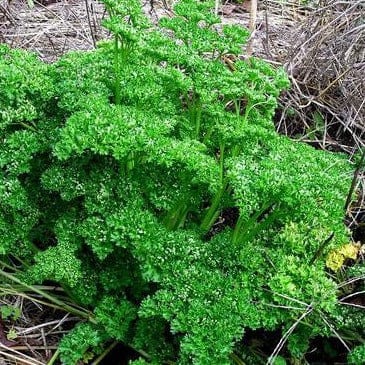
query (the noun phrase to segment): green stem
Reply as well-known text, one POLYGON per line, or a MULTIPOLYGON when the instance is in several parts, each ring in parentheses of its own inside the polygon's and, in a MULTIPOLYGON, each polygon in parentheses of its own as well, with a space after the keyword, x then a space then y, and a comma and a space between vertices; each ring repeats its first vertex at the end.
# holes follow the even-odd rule
POLYGON ((264 230, 268 228, 280 214, 280 211, 281 210, 277 209, 269 215, 266 219, 261 222, 256 224, 249 232, 242 237, 243 238, 242 242, 247 242, 253 239, 259 232, 264 230))
MULTIPOLYGON (((247 104, 243 118, 240 117, 240 105, 241 101, 234 100, 234 102, 236 110, 237 118, 242 121, 241 123, 237 123, 236 128, 244 128, 244 127, 247 123, 248 118, 251 110, 256 107, 260 105, 263 105, 267 103, 267 101, 259 102, 255 104, 249 105, 251 104, 247 104)), ((232 150, 232 157, 236 157, 240 154, 241 150, 241 146, 237 144, 236 144, 232 150)))
POLYGON ((213 127, 210 127, 205 134, 202 143, 206 145, 211 138, 212 133, 213 131, 213 127))
POLYGON ((120 43, 118 35, 116 35, 114 41, 114 63, 115 83, 115 104, 120 106, 121 102, 121 84, 120 63, 120 52, 119 43, 120 43))
POLYGON ((210 229, 213 225, 218 217, 218 216, 220 212, 220 206, 221 200, 227 188, 228 184, 224 183, 220 189, 218 191, 214 197, 212 202, 210 206, 201 223, 200 227, 204 234, 208 233, 210 229))
POLYGON ((240 119, 240 112, 241 104, 241 100, 239 100, 235 99, 234 102, 236 114, 237 119, 240 119))
POLYGON ((127 175, 134 168, 135 164, 135 154, 132 150, 127 157, 126 168, 127 175))
MULTIPOLYGON (((47 306, 47 307, 62 311, 67 311, 80 317, 80 315, 76 313, 73 313, 65 309, 65 307, 42 300, 34 296, 26 294, 26 288, 23 286, 18 289, 11 289, 14 287, 12 286, 8 288, 1 286, 0 289, 0 296, 12 296, 21 297, 32 301, 41 305, 47 306)), ((94 323, 94 319, 85 315, 83 318, 87 319, 94 323)), ((30 289, 27 290, 34 292, 34 290, 30 289)))
POLYGON ((224 156, 225 150, 225 145, 226 144, 222 143, 220 145, 220 154, 219 158, 220 164, 219 163, 220 169, 220 182, 223 187, 224 177, 224 162, 225 154, 224 156))
POLYGON ((279 211, 272 212, 269 217, 260 223, 256 220, 269 209, 274 205, 271 201, 270 203, 266 204, 257 212, 247 219, 245 219, 241 216, 239 217, 232 235, 232 243, 236 244, 241 243, 247 242, 251 239, 261 230, 270 225, 273 221, 279 215, 279 211))
POLYGON ((329 243, 330 243, 334 236, 334 232, 331 232, 331 233, 328 238, 323 241, 318 248, 315 253, 311 260, 309 261, 309 265, 312 266, 321 256, 324 250, 329 243))
POLYGON ((48 362, 47 365, 53 365, 57 359, 60 353, 59 347, 55 352, 51 358, 48 362))
POLYGON ((240 237, 242 233, 242 228, 245 223, 246 228, 247 227, 249 227, 256 219, 257 218, 253 219, 251 218, 245 221, 241 215, 240 216, 235 226, 232 236, 232 243, 235 244, 238 242, 240 237))
POLYGON ((195 129, 193 138, 198 139, 199 139, 200 132, 201 126, 202 104, 200 100, 199 95, 198 97, 194 91, 193 92, 193 96, 190 98, 187 92, 184 94, 187 105, 190 120, 192 124, 195 124, 195 129))
POLYGON ((34 132, 37 132, 37 130, 35 126, 32 126, 23 122, 21 122, 17 123, 28 129, 34 132))
POLYGON ((175 230, 179 228, 180 226, 184 224, 187 214, 189 210, 189 206, 186 201, 182 200, 179 200, 176 205, 172 208, 170 210, 163 219, 163 223, 166 228, 170 230, 175 230))
MULTIPOLYGON (((23 259, 22 259, 16 255, 12 255, 16 261, 17 260, 20 263, 23 268, 28 268, 32 265, 31 264, 27 262, 23 259)), ((39 250, 31 241, 31 249, 33 249, 33 252, 36 253, 40 252, 40 248, 39 250)), ((14 267, 13 268, 14 270, 14 267)))
POLYGON ((195 113, 194 112, 195 118, 195 126, 196 124, 195 133, 195 138, 198 139, 199 139, 201 124, 202 106, 200 101, 199 100, 193 104, 196 104, 194 105, 195 113))
POLYGON ((218 191, 214 197, 210 206, 201 223, 200 227, 204 234, 208 233, 210 229, 217 219, 220 212, 220 208, 221 200, 228 186, 228 182, 225 180, 224 173, 225 144, 221 142, 220 146, 219 159, 220 175, 220 179, 221 187, 218 191))
POLYGON ((353 178, 351 184, 344 207, 345 213, 347 213, 347 210, 352 200, 354 190, 355 190, 356 185, 360 171, 364 164, 365 158, 365 149, 363 149, 362 153, 361 158, 354 172, 353 178))

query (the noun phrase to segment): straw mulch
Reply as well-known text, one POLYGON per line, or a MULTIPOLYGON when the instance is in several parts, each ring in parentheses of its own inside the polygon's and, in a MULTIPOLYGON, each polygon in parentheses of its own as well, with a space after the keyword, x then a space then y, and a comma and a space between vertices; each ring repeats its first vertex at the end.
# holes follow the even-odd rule
POLYGON ((321 148, 340 150, 351 152, 364 145, 365 115, 365 1, 324 0, 320 2, 317 8, 309 14, 296 32, 297 40, 292 46, 288 47, 289 51, 282 62, 290 77, 292 84, 291 90, 282 96, 281 103, 284 109, 278 124, 279 130, 290 135, 297 133, 304 134, 304 139, 308 141, 316 141, 321 148))
POLYGON ((9 44, 14 47, 19 47, 34 51, 38 54, 40 58, 47 62, 53 62, 66 52, 72 50, 88 50, 94 48, 97 41, 106 36, 100 25, 101 21, 105 14, 102 4, 96 1, 88 0, 65 0, 61 1, 53 0, 30 1, 28 0, 0 0, 0 42, 4 42, 9 44))
MULTIPOLYGON (((9 294, 1 297, 0 302, 1 309, 0 328, 0 365, 44 365, 51 359, 57 349, 58 343, 61 337, 71 329, 80 319, 62 311, 55 309, 53 305, 37 294, 11 293, 12 287, 3 284, 1 291, 2 295, 9 290, 9 294), (8 310, 15 309, 14 313, 4 317, 4 313, 8 310)), ((52 291, 62 289, 50 287, 42 287, 43 290, 52 291)))

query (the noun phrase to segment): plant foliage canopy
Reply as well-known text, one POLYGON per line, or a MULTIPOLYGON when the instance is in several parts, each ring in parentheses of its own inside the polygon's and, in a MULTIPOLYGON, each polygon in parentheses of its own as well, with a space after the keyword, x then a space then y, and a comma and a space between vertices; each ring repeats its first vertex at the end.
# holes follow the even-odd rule
POLYGON ((155 363, 176 360, 178 364, 221 365, 230 363, 230 355, 247 329, 283 330, 310 307, 310 313, 298 328, 303 343, 289 345, 292 356, 303 357, 309 340, 317 335, 328 336, 329 331, 321 316, 339 318, 342 312, 337 303, 337 282, 327 274, 325 263, 328 252, 348 242, 349 236, 343 222, 345 197, 350 184, 351 168, 345 156, 321 151, 278 135, 272 121, 280 91, 289 86, 282 69, 275 69, 259 59, 242 60, 240 55, 249 33, 239 26, 223 26, 211 11, 209 2, 182 0, 175 6, 173 18, 162 19, 158 27, 153 27, 142 13, 139 1, 104 0, 110 16, 104 25, 113 33, 113 40, 101 43, 96 51, 69 53, 52 65, 44 64, 27 52, 0 45, 0 252, 4 259, 15 257, 25 264, 19 278, 28 283, 40 283, 51 280, 61 284, 73 300, 93 311, 93 321, 79 324, 61 343, 61 357, 64 364, 75 364, 89 348, 97 349, 110 339, 120 340, 146 352, 155 363), (229 222, 227 212, 235 212, 229 222))

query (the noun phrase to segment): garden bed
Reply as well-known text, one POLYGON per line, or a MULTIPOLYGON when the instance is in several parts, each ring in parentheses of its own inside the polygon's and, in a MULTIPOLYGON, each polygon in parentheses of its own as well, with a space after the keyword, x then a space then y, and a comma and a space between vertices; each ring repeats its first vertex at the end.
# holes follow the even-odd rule
MULTIPOLYGON (((294 88, 280 96, 281 107, 276 116, 276 127, 282 133, 309 143, 320 149, 326 149, 344 151, 350 154, 363 145, 363 85, 359 81, 364 73, 364 56, 361 47, 364 37, 363 27, 359 23, 359 14, 364 10, 361 2, 344 6, 334 3, 327 5, 328 15, 325 19, 318 17, 317 7, 267 1, 260 5, 256 22, 256 29, 252 38, 253 54, 264 59, 275 67, 282 65, 288 70, 294 88), (305 34, 304 28, 308 22, 316 25, 305 34), (337 22, 341 13, 347 14, 346 22, 337 22), (347 56, 346 62, 335 57, 337 53, 347 56), (328 65, 333 63, 332 58, 336 61, 333 69, 328 65), (353 41, 353 48, 345 49, 353 41), (326 42, 322 40, 321 35, 326 35, 326 42), (338 34, 342 37, 339 45, 338 34)), ((9 3, 0 1, 0 40, 12 46, 35 51, 44 62, 51 63, 70 50, 93 50, 96 42, 110 36, 100 25, 106 14, 102 5, 95 1, 51 1, 33 2, 14 0, 9 3)), ((70 314, 65 314, 63 307, 52 301, 52 295, 60 292, 61 288, 49 286, 41 287, 33 286, 27 296, 11 293, 2 299, 3 306, 22 308, 20 317, 13 313, 4 316, 3 324, 0 328, 0 342, 4 345, 0 353, 5 364, 18 363, 36 364, 45 363, 55 357, 58 339, 75 323, 78 308, 64 299, 70 314), (42 292, 34 294, 34 289, 42 292)), ((312 347, 311 363, 326 360, 320 352, 327 348, 326 356, 331 359, 328 363, 345 360, 346 350, 333 351, 341 345, 341 337, 325 341, 316 338, 312 347)), ((275 353, 278 349, 281 334, 274 331, 263 333, 261 340, 259 332, 248 332, 246 339, 254 352, 275 353)), ((220 10, 224 24, 238 24, 248 26, 250 17, 248 4, 225 3, 220 10)), ((359 170, 354 188, 360 193, 358 203, 348 209, 349 224, 358 234, 356 240, 362 243, 364 238, 361 232, 363 216, 362 174, 359 170)), ((205 238, 211 238, 228 227, 235 227, 239 216, 235 209, 226 209, 220 216, 205 238)), ((163 15, 172 15, 171 9, 165 9, 164 2, 145 3, 144 10, 154 21, 163 15)), ((139 354, 130 349, 116 347, 116 343, 110 343, 106 350, 115 351, 120 358, 139 354)), ((354 301, 350 295, 344 302, 364 308, 364 298, 359 294, 354 301)), ((257 219, 259 221, 272 212, 270 204, 257 219)), ((240 360, 233 357, 233 361, 240 365, 240 360)), ((360 287, 355 286, 350 289, 354 292, 360 287)), ((89 314, 80 309, 85 318, 89 314)), ((362 252, 359 248, 359 261, 362 252)))

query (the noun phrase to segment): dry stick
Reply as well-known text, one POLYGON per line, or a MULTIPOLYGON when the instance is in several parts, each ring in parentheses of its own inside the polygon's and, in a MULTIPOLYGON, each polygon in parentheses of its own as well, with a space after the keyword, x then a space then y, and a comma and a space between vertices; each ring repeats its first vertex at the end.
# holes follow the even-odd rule
MULTIPOLYGON (((348 218, 352 220, 350 221, 352 222, 348 223, 348 229, 352 229, 353 226, 357 226, 360 218, 360 216, 363 212, 363 209, 360 209, 365 206, 364 204, 365 200, 365 195, 363 194, 362 193, 360 198, 361 200, 358 205, 359 206, 353 207, 348 213, 348 218)), ((363 177, 359 179, 358 180, 355 189, 364 192, 365 190, 363 184, 364 186, 364 179, 363 177)))
MULTIPOLYGON (((48 13, 59 20, 61 24, 63 24, 67 23, 66 28, 66 29, 71 28, 75 33, 76 34, 80 34, 79 31, 78 27, 74 25, 73 24, 72 22, 65 19, 54 11, 48 7, 38 2, 37 4, 47 13, 48 13)), ((89 41, 89 37, 88 39, 85 34, 84 36, 81 32, 81 36, 84 40, 89 41)), ((47 29, 51 29, 52 27, 52 25, 51 25, 47 27, 47 29)), ((59 26, 54 26, 54 29, 59 29, 59 26)))
MULTIPOLYGON (((162 0, 164 8, 167 10, 171 10, 171 8, 170 4, 168 4, 167 0, 162 0)), ((152 3, 154 2, 152 1, 151 1, 152 3)))
POLYGON ((0 350, 0 354, 10 359, 18 360, 25 364, 34 365, 44 365, 43 363, 31 357, 13 349, 2 345, 0 343, 0 349, 6 350, 4 351, 0 350), (9 352, 4 352, 7 351, 9 352))
POLYGON ((97 39, 98 31, 98 24, 96 12, 93 1, 90 4, 90 8, 91 10, 93 23, 94 31, 95 38, 97 39))
POLYGON ((48 362, 47 365, 53 365, 56 361, 60 353, 60 352, 59 348, 57 348, 52 357, 48 362))
POLYGON ((320 93, 317 97, 318 98, 322 97, 326 92, 342 78, 350 71, 352 70, 352 68, 348 68, 343 72, 334 80, 323 90, 320 93))
POLYGON ((92 40, 94 48, 96 48, 96 42, 95 35, 92 28, 90 13, 89 8, 88 0, 85 0, 85 5, 87 16, 88 23, 92 40))
MULTIPOLYGON (((45 333, 44 330, 44 328, 42 328, 41 331, 41 337, 43 342, 45 354, 46 357, 49 358, 51 354, 50 349, 49 350, 48 346, 45 333)), ((32 352, 34 352, 34 348, 32 348, 32 352)))
POLYGON ((352 293, 340 299, 340 302, 343 302, 345 300, 361 294, 365 294, 365 290, 361 291, 360 291, 353 293, 352 293))
POLYGON ((214 12, 217 17, 218 15, 219 8, 220 2, 220 0, 215 0, 215 10, 214 12))
MULTIPOLYGON (((359 139, 354 132, 348 126, 343 124, 343 122, 339 116, 334 114, 333 113, 329 107, 318 101, 314 99, 316 99, 314 96, 310 97, 302 93, 298 85, 297 87, 297 91, 299 95, 303 98, 308 100, 307 104, 303 105, 299 103, 299 101, 295 103, 298 109, 304 109, 313 103, 319 106, 330 113, 339 123, 343 125, 346 130, 351 134, 357 144, 357 146, 361 146, 363 145, 359 139)), ((294 78, 292 81, 293 85, 297 84, 294 78)), ((296 101, 292 98, 294 102, 296 101)))
MULTIPOLYGON (((265 31, 266 29, 265 38, 265 45, 267 54, 269 55, 272 60, 273 58, 273 56, 270 50, 269 39, 269 30, 268 13, 268 5, 267 0, 265 0, 265 31)), ((281 64, 280 62, 279 64, 281 64)))
POLYGON ((345 305, 357 308, 364 309, 365 309, 365 306, 358 304, 346 302, 340 302, 341 305, 345 305))
POLYGON ((362 275, 355 277, 349 279, 339 284, 337 287, 339 289, 347 285, 349 285, 357 281, 362 280, 364 279, 365 281, 365 274, 363 275, 362 275))
POLYGON ((286 332, 282 337, 267 361, 266 365, 273 365, 277 356, 286 342, 289 337, 293 332, 295 329, 304 318, 311 313, 312 313, 313 309, 312 305, 310 303, 306 309, 306 310, 294 323, 286 332))
POLYGON ((301 309, 307 308, 310 306, 306 303, 295 298, 288 296, 287 295, 276 292, 273 291, 268 289, 263 289, 266 291, 275 295, 279 296, 283 298, 294 302, 299 304, 303 305, 303 308, 301 309))
POLYGON ((346 343, 335 329, 332 324, 328 321, 323 313, 319 311, 319 313, 321 317, 324 322, 335 335, 344 346, 349 353, 351 350, 346 343))
MULTIPOLYGON (((55 345, 53 346, 46 346, 48 347, 42 346, 32 346, 32 349, 35 350, 41 350, 50 349, 54 349, 54 350, 58 348, 59 347, 55 345)), ((29 346, 16 346, 12 347, 13 350, 24 351, 29 351, 29 346)))
POLYGON ((257 16, 257 0, 251 0, 250 14, 249 29, 251 33, 250 39, 249 39, 247 47, 247 57, 249 57, 252 55, 253 47, 253 39, 255 31, 255 27, 257 16))
POLYGON ((279 305, 268 303, 262 303, 260 304, 275 308, 279 308, 289 310, 298 310, 302 311, 303 309, 303 307, 299 307, 289 306, 279 305))
MULTIPOLYGON (((321 28, 316 32, 300 46, 302 48, 308 44, 309 43, 322 32, 328 28, 333 24, 346 15, 346 13, 347 13, 357 6, 363 2, 363 0, 360 0, 348 8, 334 19, 332 20, 323 27, 321 28)), ((320 9, 321 11, 324 9, 320 9)))
POLYGON ((10 23, 11 25, 15 25, 16 23, 16 22, 10 11, 8 10, 9 4, 8 2, 8 4, 4 6, 1 3, 0 6, 0 12, 4 13, 3 14, 10 23))
POLYGON ((55 320, 44 323, 38 324, 40 325, 35 325, 35 326, 23 329, 17 331, 17 333, 19 336, 28 334, 44 327, 55 325, 51 330, 52 331, 57 328, 65 322, 74 321, 79 320, 79 318, 65 318, 69 316, 68 315, 67 313, 61 320, 55 320))
POLYGON ((362 153, 362 155, 358 165, 355 171, 354 170, 354 174, 350 188, 349 193, 348 193, 344 208, 345 212, 346 212, 350 204, 352 199, 352 195, 356 185, 359 174, 364 162, 365 158, 365 148, 362 153))
POLYGON ((356 120, 360 112, 360 111, 363 107, 365 103, 365 98, 364 98, 360 106, 356 112, 356 113, 353 119, 356 120))

